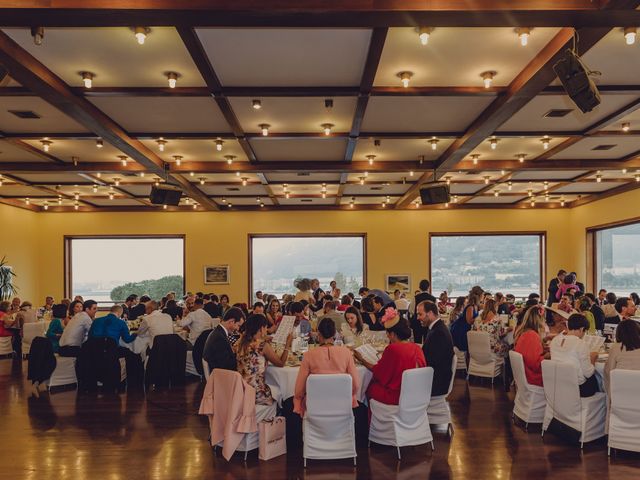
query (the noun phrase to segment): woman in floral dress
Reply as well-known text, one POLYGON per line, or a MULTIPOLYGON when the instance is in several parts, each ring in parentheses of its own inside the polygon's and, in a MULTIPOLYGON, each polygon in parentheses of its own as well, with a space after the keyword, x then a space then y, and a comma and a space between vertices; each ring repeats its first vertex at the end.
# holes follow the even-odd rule
POLYGON ((474 327, 474 330, 488 332, 490 339, 490 347, 495 355, 505 357, 508 355, 509 347, 507 343, 503 340, 504 336, 511 330, 508 328, 504 328, 501 323, 497 314, 496 303, 494 299, 487 299, 484 305, 484 308, 477 321, 474 327))

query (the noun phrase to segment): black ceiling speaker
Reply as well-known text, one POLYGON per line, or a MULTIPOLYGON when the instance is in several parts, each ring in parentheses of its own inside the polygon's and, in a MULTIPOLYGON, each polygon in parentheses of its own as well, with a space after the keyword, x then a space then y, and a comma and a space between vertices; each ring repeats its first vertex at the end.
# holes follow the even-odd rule
POLYGON ((420 196, 423 205, 429 205, 447 203, 450 201, 450 196, 449 187, 446 183, 440 182, 432 182, 424 185, 420 190, 420 196))
POLYGON ((150 197, 150 203, 157 205, 163 205, 178 206, 182 195, 182 191, 180 188, 170 185, 162 184, 158 186, 152 186, 150 197))
POLYGON ((592 72, 583 64, 581 60, 575 52, 571 50, 567 50, 562 59, 555 64, 553 68, 567 93, 576 105, 583 113, 590 112, 594 108, 600 104, 600 94, 594 82, 589 76, 598 72, 592 72))

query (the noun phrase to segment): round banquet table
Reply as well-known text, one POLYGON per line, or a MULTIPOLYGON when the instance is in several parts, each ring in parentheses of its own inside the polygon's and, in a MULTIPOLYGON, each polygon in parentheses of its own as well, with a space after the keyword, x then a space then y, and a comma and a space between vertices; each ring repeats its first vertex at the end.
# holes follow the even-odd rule
MULTIPOLYGON (((277 400, 280 404, 285 400, 294 396, 296 380, 300 366, 290 366, 278 367, 270 365, 266 368, 265 377, 266 382, 269 386, 274 387, 280 394, 277 400)), ((368 386, 372 378, 372 373, 365 367, 361 365, 355 365, 359 376, 359 388, 356 397, 359 402, 366 403, 366 398, 365 394, 368 386)))

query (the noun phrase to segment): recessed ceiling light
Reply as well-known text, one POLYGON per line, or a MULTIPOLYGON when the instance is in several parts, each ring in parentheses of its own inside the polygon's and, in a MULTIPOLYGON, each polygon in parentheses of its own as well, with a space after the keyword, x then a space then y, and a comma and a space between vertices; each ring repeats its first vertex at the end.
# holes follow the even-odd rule
POLYGON ((408 71, 404 71, 397 74, 397 75, 401 80, 402 84, 404 88, 408 88, 410 79, 412 78, 413 74, 413 73, 408 71))

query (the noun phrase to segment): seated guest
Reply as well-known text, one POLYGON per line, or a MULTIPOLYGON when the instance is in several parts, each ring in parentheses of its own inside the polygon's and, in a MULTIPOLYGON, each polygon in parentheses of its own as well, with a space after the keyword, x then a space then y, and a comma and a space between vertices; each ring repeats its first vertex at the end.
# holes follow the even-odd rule
POLYGON ((585 295, 576 301, 577 305, 577 309, 579 313, 585 317, 589 325, 586 333, 595 334, 596 330, 596 325, 595 318, 591 310, 592 305, 591 300, 585 295))
POLYGON ((543 386, 541 364, 544 359, 550 358, 549 354, 545 352, 542 340, 544 333, 544 310, 538 306, 530 306, 526 312, 521 325, 516 330, 514 336, 515 343, 514 350, 522 355, 525 369, 525 374, 528 383, 532 385, 543 386))
POLYGON ((210 297, 210 301, 205 304, 203 308, 212 318, 222 318, 222 309, 219 304, 219 299, 217 295, 211 293, 210 297))
POLYGON ((640 323, 633 321, 623 321, 616 328, 616 343, 613 343, 604 370, 604 376, 605 390, 610 393, 610 377, 611 371, 618 368, 628 370, 640 370, 640 323))
POLYGON ((122 309, 123 311, 122 316, 125 320, 129 319, 130 315, 130 309, 134 307, 136 304, 138 300, 138 296, 134 294, 130 294, 126 299, 123 305, 122 304, 122 309))
MULTIPOLYGON (((618 297, 615 303, 615 308, 619 321, 626 320, 633 316, 635 313, 636 307, 632 299, 625 297, 618 297)), ((609 321, 606 323, 614 323, 609 321)))
POLYGON ((180 326, 189 328, 188 343, 191 348, 194 346, 197 339, 203 331, 213 329, 213 320, 209 314, 203 309, 204 303, 202 298, 196 298, 194 305, 194 310, 176 323, 180 326))
POLYGON ((161 312, 169 315, 173 321, 179 320, 183 316, 183 312, 182 308, 178 306, 176 301, 173 299, 171 299, 166 302, 165 306, 161 312))
POLYGON ((496 302, 492 299, 488 299, 485 303, 484 308, 479 317, 480 321, 474 325, 474 330, 485 332, 489 334, 490 343, 490 347, 494 355, 501 357, 507 357, 509 350, 509 346, 503 339, 510 329, 504 328, 497 315, 496 306, 496 302))
POLYGON ((468 348, 467 334, 471 329, 479 313, 479 307, 480 297, 474 294, 470 294, 467 303, 459 317, 453 321, 450 326, 450 331, 454 344, 460 351, 467 352, 468 348))
POLYGON ((305 353, 296 379, 293 411, 303 417, 305 410, 306 384, 308 376, 312 374, 349 374, 352 378, 352 407, 358 407, 356 396, 359 388, 359 378, 351 351, 345 346, 333 346, 336 333, 335 323, 329 318, 323 318, 318 325, 318 346, 305 353))
POLYGON ((122 305, 116 305, 112 306, 108 315, 102 317, 96 318, 93 322, 89 331, 89 337, 104 338, 112 338, 117 346, 121 338, 126 343, 134 342, 136 335, 130 333, 127 323, 121 318, 122 314, 122 305))
POLYGON ((307 335, 311 333, 311 324, 309 320, 305 317, 304 310, 304 305, 300 302, 291 302, 290 307, 289 305, 290 314, 296 317, 294 323, 294 327, 299 327, 300 335, 307 335))
POLYGON ((636 292, 632 292, 629 296, 632 301, 633 301, 634 305, 634 306, 638 307, 640 304, 640 297, 636 292))
POLYGON ((617 297, 614 292, 608 292, 606 295, 606 300, 602 307, 606 318, 614 317, 618 316, 618 315, 615 309, 615 304, 617 300, 617 297))
POLYGON ((343 295, 341 299, 341 302, 336 309, 337 311, 341 311, 343 312, 347 310, 351 305, 352 304, 352 300, 350 296, 348 295, 343 295))
POLYGON ((265 316, 269 324, 269 332, 272 333, 276 331, 279 324, 282 318, 283 314, 281 310, 281 305, 279 301, 275 296, 270 301, 267 308, 267 312, 265 316))
POLYGON ((0 304, 0 337, 13 337, 13 332, 9 329, 13 324, 13 320, 10 319, 9 313, 11 306, 10 302, 6 301, 2 301, 0 304))
POLYGON ((600 289, 598 293, 598 296, 596 300, 597 305, 601 306, 605 304, 606 302, 606 297, 607 293, 608 293, 606 289, 600 289))
POLYGON ((36 314, 38 319, 42 319, 45 315, 45 314, 50 313, 52 312, 52 308, 54 304, 54 298, 51 296, 47 296, 45 299, 45 305, 39 308, 38 307, 37 314, 36 314))
POLYGON ((602 307, 598 303, 596 297, 591 293, 586 293, 583 298, 589 299, 590 305, 590 311, 592 315, 594 320, 595 330, 599 330, 601 331, 604 329, 605 317, 602 307))
POLYGON ((403 372, 409 369, 425 367, 426 363, 423 352, 419 345, 409 341, 411 334, 411 330, 407 321, 400 317, 399 313, 393 307, 388 307, 382 319, 382 323, 386 331, 390 343, 385 349, 378 363, 374 365, 367 362, 358 351, 354 351, 354 356, 368 369, 372 371, 373 377, 367 391, 367 397, 388 405, 398 405, 403 372))
POLYGON ((595 374, 595 362, 598 356, 598 352, 590 352, 589 348, 583 340, 584 335, 589 327, 589 323, 583 314, 572 314, 568 320, 568 328, 567 332, 558 334, 550 343, 550 351, 551 359, 565 363, 569 363, 575 366, 577 370, 579 388, 581 397, 591 397, 599 390, 597 380, 595 374))
POLYGON ((83 303, 79 301, 75 300, 69 304, 68 311, 67 315, 64 321, 64 326, 66 326, 71 319, 77 314, 83 311, 83 303))
POLYGON ((454 322, 462 313, 466 304, 466 297, 462 296, 458 296, 452 309, 449 313, 449 323, 454 322))
POLYGON ((276 354, 272 346, 267 340, 267 329, 268 323, 264 315, 250 315, 245 324, 244 331, 234 347, 237 363, 237 370, 246 382, 256 390, 256 405, 271 405, 273 401, 270 388, 265 381, 265 373, 268 361, 276 366, 281 367, 286 363, 292 340, 292 333, 288 336, 284 350, 280 355, 276 354))
POLYGON ((255 314, 264 315, 264 309, 265 311, 264 304, 260 301, 256 301, 253 306, 252 308, 252 312, 250 313, 255 314))
POLYGON ((220 297, 220 303, 219 303, 221 314, 224 315, 232 306, 231 307, 229 296, 226 294, 222 294, 220 297))
POLYGON ((351 305, 355 307, 356 309, 360 309, 361 308, 360 303, 359 301, 355 300, 355 295, 351 292, 350 291, 347 295, 351 298, 351 305))
POLYGON ((152 347, 155 336, 161 335, 174 334, 173 322, 170 316, 158 310, 158 302, 154 300, 149 300, 145 305, 145 315, 143 316, 137 331, 138 336, 146 336, 150 337, 150 344, 152 347))
POLYGON ((368 331, 368 325, 363 324, 362 318, 359 311, 354 307, 349 307, 344 314, 344 321, 341 327, 341 334, 346 339, 354 339, 359 336, 365 331, 368 331))
POLYGON ((452 369, 452 359, 454 355, 452 338, 449 330, 444 323, 439 317, 439 309, 433 302, 427 301, 422 301, 417 308, 417 316, 426 332, 422 349, 426 360, 426 364, 434 369, 434 372, 431 395, 436 396, 445 395, 448 391, 449 386, 453 374, 452 369))
POLYGON ((557 307, 558 309, 570 314, 574 311, 571 298, 570 298, 569 294, 564 294, 561 298, 559 303, 557 307))
POLYGON ((238 308, 233 307, 229 309, 218 325, 213 330, 209 335, 205 343, 203 354, 203 359, 207 361, 211 371, 216 368, 221 368, 236 371, 237 367, 236 357, 229 339, 230 334, 238 331, 243 324, 246 318, 243 312, 238 308))
POLYGON ((63 322, 67 315, 68 309, 64 304, 57 304, 52 306, 52 319, 46 331, 45 335, 51 342, 54 353, 59 352, 59 342, 64 330, 63 322))
POLYGON ((59 341, 60 346, 59 351, 60 356, 75 357, 79 355, 81 346, 85 339, 91 327, 94 318, 97 312, 97 303, 93 300, 88 300, 83 303, 83 311, 74 315, 64 329, 59 341))
POLYGON ((344 322, 344 315, 340 313, 336 310, 337 302, 333 301, 325 303, 324 309, 324 313, 319 316, 318 320, 321 320, 325 318, 329 318, 333 320, 338 331, 341 331, 342 327, 342 323, 344 322))
POLYGON ((14 326, 21 328, 26 323, 33 323, 38 321, 37 315, 36 311, 32 309, 32 303, 28 301, 24 301, 20 306, 20 310, 16 314, 14 318, 14 326))
POLYGON ((495 296, 497 311, 497 315, 509 315, 511 312, 510 305, 507 301, 505 296, 500 292, 496 292, 495 296))
POLYGON ((454 305, 450 303, 448 295, 446 291, 443 291, 439 296, 439 298, 436 304, 438 308, 439 313, 442 314, 446 314, 448 309, 454 305))
POLYGON ((384 327, 380 321, 375 313, 374 308, 373 299, 369 296, 362 298, 361 304, 363 311, 363 322, 368 325, 371 331, 383 331, 384 327))
POLYGON ((140 297, 140 302, 129 309, 129 315, 128 320, 135 320, 144 315, 146 311, 146 303, 151 300, 149 296, 144 295, 140 297))
POLYGON ((10 308, 7 313, 10 315, 14 315, 20 311, 20 306, 22 303, 20 298, 18 297, 14 297, 11 303, 10 308))

